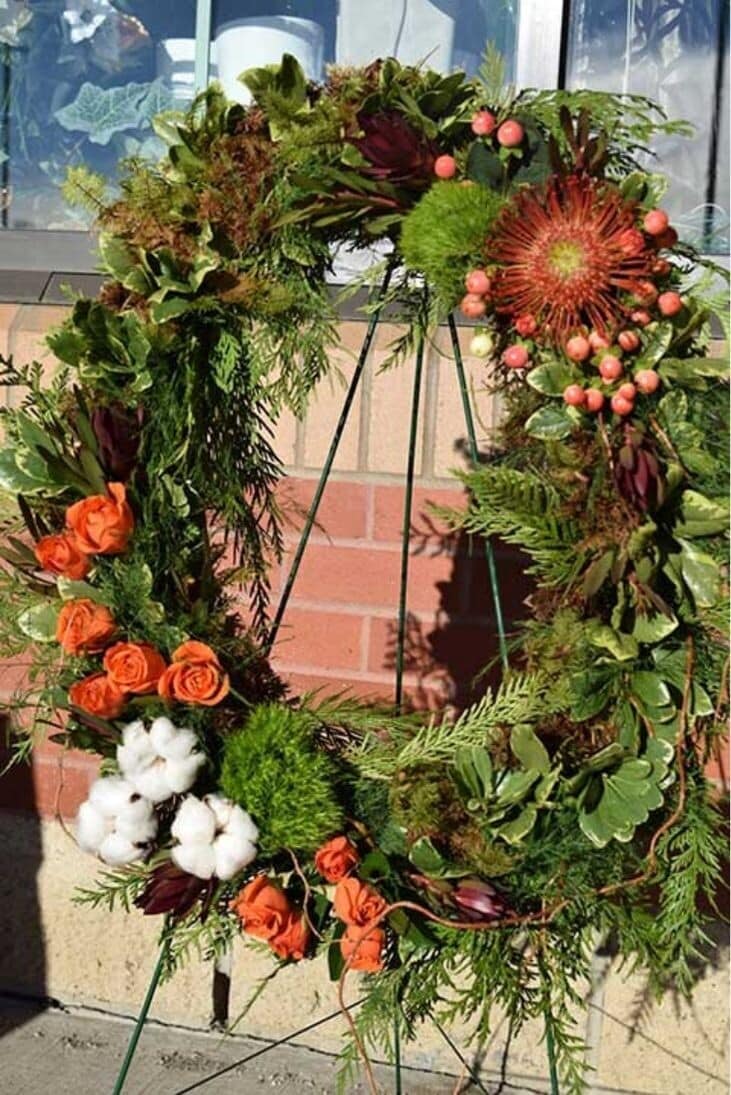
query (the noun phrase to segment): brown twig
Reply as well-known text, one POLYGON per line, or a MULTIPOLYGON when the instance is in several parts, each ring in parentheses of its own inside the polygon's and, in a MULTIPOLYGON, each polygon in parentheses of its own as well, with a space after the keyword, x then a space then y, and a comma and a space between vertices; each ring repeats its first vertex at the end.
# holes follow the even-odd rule
POLYGON ((309 915, 308 907, 312 892, 311 888, 302 870, 298 860, 294 852, 289 848, 286 849, 292 860, 294 871, 300 879, 304 888, 304 897, 302 905, 302 910, 306 923, 310 930, 318 939, 322 940, 322 935, 315 927, 309 915))

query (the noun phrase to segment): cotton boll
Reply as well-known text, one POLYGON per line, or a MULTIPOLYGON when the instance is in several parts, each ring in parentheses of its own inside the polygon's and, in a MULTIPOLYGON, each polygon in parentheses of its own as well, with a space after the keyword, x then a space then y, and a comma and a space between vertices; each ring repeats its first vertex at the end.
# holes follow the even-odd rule
POLYGON ((227 880, 231 878, 256 858, 257 850, 254 844, 235 836, 224 833, 215 840, 213 847, 215 862, 215 874, 222 880, 227 880))
POLYGON ((111 866, 121 866, 141 858, 144 853, 144 848, 138 847, 126 837, 116 832, 112 832, 104 839, 99 848, 99 855, 104 862, 111 866))
POLYGON ((76 834, 78 845, 82 850, 93 853, 97 852, 102 842, 111 830, 112 822, 101 813, 93 803, 87 800, 80 806, 76 821, 76 834))
MULTIPOLYGON (((216 819, 211 809, 202 801, 191 794, 184 800, 179 809, 171 829, 172 836, 183 844, 197 843, 210 845, 214 839, 216 827, 216 819)), ((209 877, 203 874, 199 877, 209 877)))
POLYGON ((148 844, 156 835, 159 824, 151 803, 147 803, 149 808, 147 814, 120 814, 116 820, 115 832, 125 837, 135 844, 148 844))
POLYGON ((233 836, 242 841, 246 841, 253 844, 258 840, 259 832, 257 827, 249 815, 240 807, 236 805, 232 808, 229 820, 225 828, 226 833, 233 836))
POLYGON ((234 805, 230 800, 222 796, 215 794, 208 794, 204 800, 209 807, 213 812, 215 816, 218 829, 225 829, 229 822, 234 805))
POLYGON ((170 759, 165 762, 165 780, 172 793, 179 794, 189 790, 195 781, 199 769, 205 761, 203 754, 194 754, 180 759, 170 759))
POLYGON ((176 728, 169 719, 162 717, 154 720, 149 730, 149 739, 157 754, 167 759, 182 759, 192 753, 198 743, 198 739, 192 730, 185 728, 176 728))
POLYGON ((114 817, 128 804, 131 798, 135 793, 134 789, 128 781, 120 777, 112 776, 98 779, 92 784, 89 794, 89 801, 106 817, 114 817))
POLYGON ((181 869, 201 879, 209 879, 214 874, 216 863, 212 845, 208 843, 195 842, 179 844, 171 850, 171 857, 174 863, 181 869))
POLYGON ((173 792, 166 774, 165 764, 158 760, 149 766, 131 775, 130 779, 138 793, 157 805, 170 798, 173 792))

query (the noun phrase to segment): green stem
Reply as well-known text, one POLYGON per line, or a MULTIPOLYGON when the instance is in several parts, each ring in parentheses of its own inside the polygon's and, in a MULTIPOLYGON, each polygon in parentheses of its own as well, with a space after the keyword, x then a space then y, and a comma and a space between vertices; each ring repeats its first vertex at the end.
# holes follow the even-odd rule
MULTIPOLYGON (((468 438, 470 458, 474 467, 479 465, 479 457, 474 420, 469 395, 459 339, 453 314, 449 313, 448 322, 468 438)), ((503 669, 507 669, 509 664, 507 642, 495 558, 490 540, 485 540, 485 550, 490 586, 493 600, 498 638, 499 651, 503 669)))
POLYGON ((168 957, 169 941, 166 936, 161 946, 157 962, 151 978, 143 1004, 139 1014, 114 1086, 113 1095, 121 1095, 139 1040, 168 957))
POLYGON ((266 642, 265 650, 269 651, 276 640, 309 539, 349 415, 365 366, 396 260, 390 258, 377 295, 374 309, 371 314, 359 356, 333 436, 330 446, 285 584, 266 642))
POLYGON ((420 328, 418 334, 413 384, 411 414, 402 535, 401 563, 396 654, 395 702, 397 710, 401 710, 403 698, 404 653, 406 634, 407 596, 411 521, 419 411, 424 350, 424 330, 420 328))

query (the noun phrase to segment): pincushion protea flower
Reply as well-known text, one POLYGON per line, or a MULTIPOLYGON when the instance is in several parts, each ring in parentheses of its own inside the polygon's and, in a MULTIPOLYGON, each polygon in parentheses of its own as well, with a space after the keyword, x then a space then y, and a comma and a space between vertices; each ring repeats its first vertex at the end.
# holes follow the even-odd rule
POLYGON ((553 179, 545 186, 524 189, 500 215, 488 244, 489 261, 500 264, 493 290, 496 310, 515 316, 528 313, 538 318, 543 335, 560 342, 582 327, 592 327, 603 333, 613 327, 623 311, 617 298, 620 291, 632 292, 638 280, 649 275, 653 255, 635 226, 635 204, 625 201, 616 187, 584 176, 573 175, 563 179, 553 179))

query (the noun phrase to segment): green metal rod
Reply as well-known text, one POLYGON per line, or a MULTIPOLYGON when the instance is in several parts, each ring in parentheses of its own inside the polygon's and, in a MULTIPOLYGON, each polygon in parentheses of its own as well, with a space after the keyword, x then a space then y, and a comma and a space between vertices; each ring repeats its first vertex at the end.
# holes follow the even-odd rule
POLYGON ((168 956, 169 942, 167 937, 161 946, 159 956, 149 984, 146 995, 127 1048, 113 1091, 113 1095, 119 1095, 122 1091, 145 1023, 168 956))
MULTIPOLYGON (((449 313, 448 322, 467 431, 470 456, 474 466, 478 466, 479 458, 474 420, 470 401, 460 344, 453 314, 449 313)), ((494 606, 500 656, 503 668, 507 669, 509 662, 505 626, 495 560, 493 549, 488 539, 485 543, 485 551, 487 562, 489 579, 494 606)))
POLYGON ((395 264, 393 257, 388 263, 368 325, 359 356, 333 436, 312 503, 308 512, 296 551, 267 639, 265 650, 269 651, 274 643, 283 619, 292 591, 316 518, 334 461, 365 366, 395 264))
POLYGON ((552 1023, 550 1016, 548 1016, 545 1023, 546 1037, 546 1046, 549 1068, 549 1074, 551 1095, 560 1095, 558 1074, 552 1023))
POLYGON ((404 652, 406 632, 406 615, 412 502, 415 470, 415 462, 424 349, 424 332, 420 330, 418 336, 414 374, 406 481, 402 538, 401 564, 396 655, 396 668, 395 697, 397 710, 401 709, 403 697, 404 652))
POLYGON ((394 1047, 395 1069, 395 1095, 403 1095, 401 1061, 401 1055, 400 1032, 398 1016, 394 1016, 394 1047))

